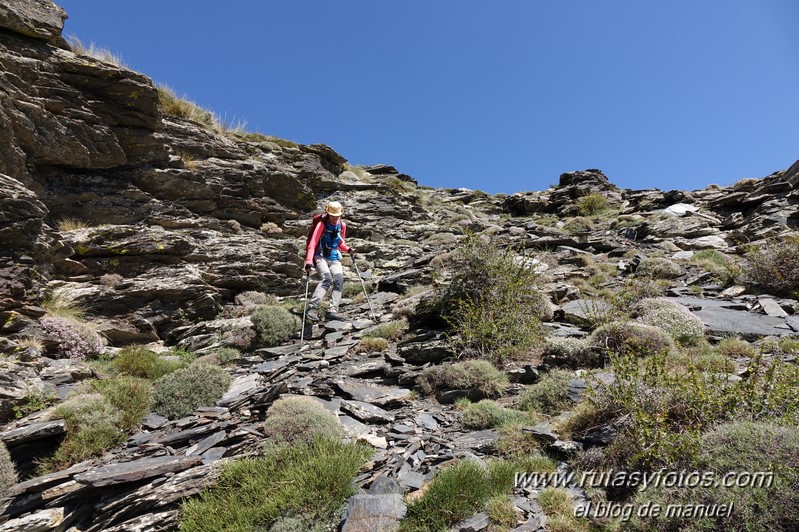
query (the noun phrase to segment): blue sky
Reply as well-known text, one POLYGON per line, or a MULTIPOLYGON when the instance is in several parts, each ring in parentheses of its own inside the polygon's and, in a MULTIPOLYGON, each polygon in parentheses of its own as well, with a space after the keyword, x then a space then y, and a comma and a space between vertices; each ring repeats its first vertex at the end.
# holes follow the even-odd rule
POLYGON ((799 156, 799 3, 794 0, 605 0, 514 0, 506 1, 438 0, 390 2, 371 0, 228 1, 142 0, 135 2, 64 0, 57 2, 70 13, 63 32, 120 54, 126 64, 233 122, 247 120, 247 129, 306 143, 328 144, 354 164, 390 163, 427 186, 477 188, 491 193, 546 189, 563 172, 597 167, 622 188, 699 189, 711 183, 728 185, 743 177, 761 177, 791 165, 799 156))

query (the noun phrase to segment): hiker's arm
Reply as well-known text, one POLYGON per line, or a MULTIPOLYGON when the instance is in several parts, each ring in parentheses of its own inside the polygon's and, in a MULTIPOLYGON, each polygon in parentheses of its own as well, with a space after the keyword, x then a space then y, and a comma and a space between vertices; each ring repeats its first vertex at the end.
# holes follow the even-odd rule
POLYGON ((348 254, 350 247, 345 243, 345 239, 347 226, 342 222, 341 227, 340 236, 340 240, 338 248, 348 254))
POLYGON ((313 265, 313 259, 314 253, 317 247, 323 233, 325 224, 324 222, 319 222, 315 228, 313 234, 306 250, 305 263, 313 265))

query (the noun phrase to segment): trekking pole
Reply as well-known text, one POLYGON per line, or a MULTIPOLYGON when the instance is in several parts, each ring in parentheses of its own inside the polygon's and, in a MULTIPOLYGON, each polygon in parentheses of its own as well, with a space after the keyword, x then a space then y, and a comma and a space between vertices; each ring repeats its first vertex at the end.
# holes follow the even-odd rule
POLYGON ((301 336, 300 349, 302 349, 304 341, 305 329, 305 324, 307 308, 308 300, 308 295, 310 279, 310 271, 306 271, 306 281, 305 298, 303 314, 301 336))
POLYGON ((360 281, 366 298, 369 305, 370 312, 370 316, 371 320, 376 322, 376 315, 373 310, 372 305, 365 287, 365 284, 362 277, 358 267, 357 263, 353 257, 352 261, 356 271, 356 272, 360 281))

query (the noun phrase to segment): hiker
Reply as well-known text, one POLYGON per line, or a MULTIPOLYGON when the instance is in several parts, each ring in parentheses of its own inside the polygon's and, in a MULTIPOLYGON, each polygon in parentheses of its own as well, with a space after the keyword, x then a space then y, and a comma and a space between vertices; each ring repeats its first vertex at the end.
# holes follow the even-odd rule
POLYGON ((319 316, 316 310, 332 284, 333 289, 329 308, 325 314, 327 320, 341 319, 337 313, 341 298, 344 278, 342 265, 340 261, 342 251, 348 253, 354 260, 355 250, 345 244, 346 225, 340 218, 343 213, 343 207, 338 201, 329 202, 323 215, 314 218, 312 228, 306 246, 305 269, 306 275, 310 275, 311 269, 315 266, 316 270, 323 279, 314 291, 305 316, 312 321, 319 321, 319 316))

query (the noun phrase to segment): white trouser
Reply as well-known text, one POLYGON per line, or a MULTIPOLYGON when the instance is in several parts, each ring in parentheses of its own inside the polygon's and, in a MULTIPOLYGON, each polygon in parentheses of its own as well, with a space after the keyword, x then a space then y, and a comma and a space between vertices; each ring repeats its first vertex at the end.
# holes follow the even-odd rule
POLYGON ((344 278, 343 273, 343 266, 339 260, 326 259, 320 256, 315 256, 314 259, 316 270, 322 278, 322 280, 313 293, 309 306, 312 308, 317 308, 331 286, 333 287, 330 306, 328 311, 337 312, 342 295, 342 291, 344 278))

